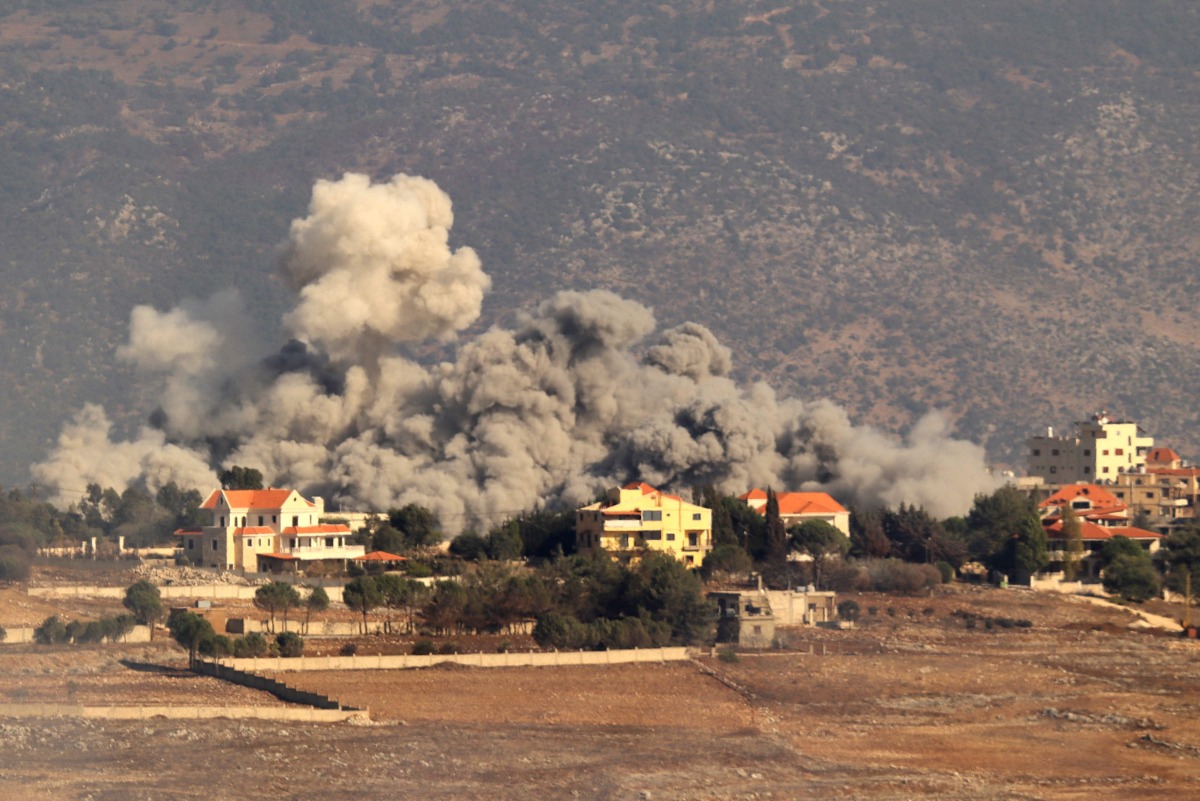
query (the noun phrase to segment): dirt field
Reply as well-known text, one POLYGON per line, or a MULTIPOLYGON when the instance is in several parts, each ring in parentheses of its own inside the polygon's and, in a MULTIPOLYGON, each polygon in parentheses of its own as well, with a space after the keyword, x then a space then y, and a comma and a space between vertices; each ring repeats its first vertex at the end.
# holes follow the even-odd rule
MULTIPOLYGON (((287 674, 290 683, 370 706, 376 723, 336 725, 166 721, 125 722, 0 720, 0 799, 330 798, 647 799, 1044 799, 1048 801, 1200 798, 1200 644, 1129 629, 1130 615, 1067 598, 1023 592, 961 588, 934 598, 859 597, 865 619, 856 630, 788 630, 792 650, 668 665, 518 669, 436 668, 424 671, 287 674)), ((168 679, 133 669, 110 655, 72 676, 108 676, 126 697, 165 692, 152 678, 207 695, 203 680, 168 679)), ((30 693, 71 664, 0 648, 1 688, 30 686, 30 693)), ((217 685, 229 704, 246 704, 242 689, 217 685)), ((90 692, 86 678, 73 678, 77 697, 90 692)))

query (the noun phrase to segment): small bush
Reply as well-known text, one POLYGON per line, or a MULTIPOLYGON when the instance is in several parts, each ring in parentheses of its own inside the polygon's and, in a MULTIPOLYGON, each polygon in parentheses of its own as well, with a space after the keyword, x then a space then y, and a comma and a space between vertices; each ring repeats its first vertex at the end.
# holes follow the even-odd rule
POLYGON ((3 642, 7 637, 7 633, 6 629, 2 626, 0 626, 0 642, 3 642))
POLYGON ((497 645, 496 652, 499 653, 508 653, 511 649, 511 644, 508 640, 504 640, 497 645))
POLYGON ((270 650, 270 645, 264 636, 258 632, 253 632, 234 641, 232 647, 234 656, 240 658, 255 658, 265 656, 270 650))
POLYGON ((967 629, 972 630, 976 629, 976 618, 972 616, 965 617, 965 625, 967 629))
POLYGON ((989 631, 993 630, 994 624, 993 620, 989 618, 984 618, 984 625, 985 629, 989 631))
POLYGON ((286 631, 277 635, 276 642, 281 657, 298 657, 303 654, 304 646, 304 641, 302 637, 294 632, 286 631))
POLYGON ((922 614, 925 616, 932 616, 935 612, 934 608, 930 607, 927 607, 922 610, 922 614))
POLYGON ((852 622, 856 622, 860 616, 860 607, 858 603, 852 599, 841 601, 837 606, 837 610, 839 618, 852 622))
POLYGON ((721 650, 718 654, 718 659, 723 662, 728 663, 736 663, 740 661, 740 658, 736 650, 732 648, 727 648, 721 650))
POLYGON ((357 643, 351 642, 347 642, 342 645, 339 652, 341 656, 353 656, 357 655, 358 649, 357 643))
POLYGON ((421 562, 410 561, 407 565, 406 572, 409 578, 425 578, 433 576, 433 568, 421 562))
POLYGON ((873 617, 877 616, 878 612, 878 607, 873 605, 868 607, 867 611, 869 616, 873 617))
POLYGON ((67 630, 67 626, 56 614, 45 619, 34 631, 34 641, 40 644, 58 644, 68 642, 70 638, 67 630))
POLYGON ((894 607, 889 606, 886 610, 887 615, 891 617, 895 617, 897 613, 894 607))
POLYGON ((943 561, 939 561, 934 564, 940 575, 942 583, 947 584, 952 583, 956 574, 954 567, 950 563, 943 561))
POLYGON ((462 653, 462 648, 457 643, 451 642, 445 642, 439 647, 437 651, 439 655, 450 655, 462 653))
POLYGON ((414 643, 411 653, 414 655, 429 655, 435 653, 435 646, 432 640, 427 639, 423 639, 414 643))
POLYGON ((1025 619, 1020 619, 1015 621, 1017 627, 1022 628, 1031 628, 1033 624, 1031 620, 1025 619))

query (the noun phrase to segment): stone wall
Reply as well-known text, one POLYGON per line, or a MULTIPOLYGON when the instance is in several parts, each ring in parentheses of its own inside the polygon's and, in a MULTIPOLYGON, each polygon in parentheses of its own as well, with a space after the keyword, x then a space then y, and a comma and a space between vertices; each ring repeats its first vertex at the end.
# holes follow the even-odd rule
POLYGON ((502 667, 594 665, 661 662, 686 660, 688 656, 686 647, 667 647, 669 648, 596 651, 574 651, 519 653, 476 653, 439 655, 339 656, 283 658, 232 658, 219 660, 220 665, 250 672, 276 672, 329 670, 394 670, 429 667, 441 663, 451 663, 484 668, 502 667))

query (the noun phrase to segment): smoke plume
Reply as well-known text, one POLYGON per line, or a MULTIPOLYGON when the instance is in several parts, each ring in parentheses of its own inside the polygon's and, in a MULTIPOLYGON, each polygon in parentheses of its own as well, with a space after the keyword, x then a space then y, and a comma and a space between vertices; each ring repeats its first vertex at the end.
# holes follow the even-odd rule
POLYGON ((900 441, 852 423, 832 402, 780 399, 763 383, 740 387, 731 377, 733 356, 704 325, 689 323, 658 333, 650 309, 605 291, 561 292, 518 319, 511 329, 495 327, 457 347, 455 360, 426 367, 403 356, 404 344, 453 338, 476 320, 490 282, 473 250, 448 246, 452 217, 450 199, 429 180, 400 175, 381 185, 349 173, 339 180, 317 182, 307 216, 293 223, 282 264, 299 297, 282 322, 292 338, 274 354, 249 350, 251 319, 235 293, 223 293, 164 312, 140 305, 132 313, 129 339, 119 357, 163 381, 162 405, 135 441, 114 442, 103 409, 89 405, 65 426, 57 447, 33 472, 37 480, 58 492, 60 501, 92 481, 119 489, 142 480, 153 490, 171 480, 208 491, 219 468, 237 464, 259 468, 270 483, 328 497, 350 508, 382 509, 415 501, 439 513, 448 532, 488 526, 533 507, 586 504, 607 487, 635 479, 678 491, 709 482, 731 493, 767 485, 780 489, 826 489, 844 501, 916 504, 939 516, 963 513, 976 493, 993 488, 980 446, 951 438, 947 421, 933 414, 923 419, 900 441))

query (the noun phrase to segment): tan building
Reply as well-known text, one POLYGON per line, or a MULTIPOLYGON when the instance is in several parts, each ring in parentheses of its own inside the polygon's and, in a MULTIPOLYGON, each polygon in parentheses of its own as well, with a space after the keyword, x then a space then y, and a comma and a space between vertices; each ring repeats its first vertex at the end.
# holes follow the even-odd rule
POLYGON ((668 553, 690 567, 699 567, 712 548, 712 510, 685 501, 680 497, 662 492, 644 483, 635 483, 609 489, 604 500, 576 510, 577 551, 584 554, 607 553, 625 559, 635 558, 640 552, 657 551, 668 553))
POLYGON ((300 570, 316 563, 344 568, 348 560, 364 555, 364 546, 351 544, 351 531, 345 524, 323 524, 324 504, 321 498, 307 500, 294 490, 268 489, 264 490, 214 490, 199 508, 211 514, 211 524, 198 528, 180 529, 174 533, 180 538, 180 551, 184 558, 197 565, 221 569, 255 571, 300 570))
POLYGON ((1163 539, 1162 534, 1130 526, 1129 507, 1117 497, 1113 487, 1090 484, 1076 484, 1063 487, 1039 504, 1039 511, 1047 536, 1051 570, 1061 569, 1068 558, 1068 544, 1063 522, 1064 510, 1069 508, 1077 519, 1082 550, 1081 560, 1082 574, 1085 579, 1097 578, 1102 562, 1100 553, 1108 540, 1117 536, 1125 537, 1139 544, 1150 553, 1157 552, 1163 539))
POLYGON ((1090 420, 1076 423, 1076 433, 1067 436, 1055 435, 1053 429, 1047 429, 1047 434, 1028 438, 1028 475, 1042 477, 1048 484, 1067 484, 1081 482, 1111 483, 1122 473, 1135 472, 1145 466, 1147 456, 1154 447, 1154 441, 1134 422, 1113 420, 1106 412, 1098 412, 1090 420))

